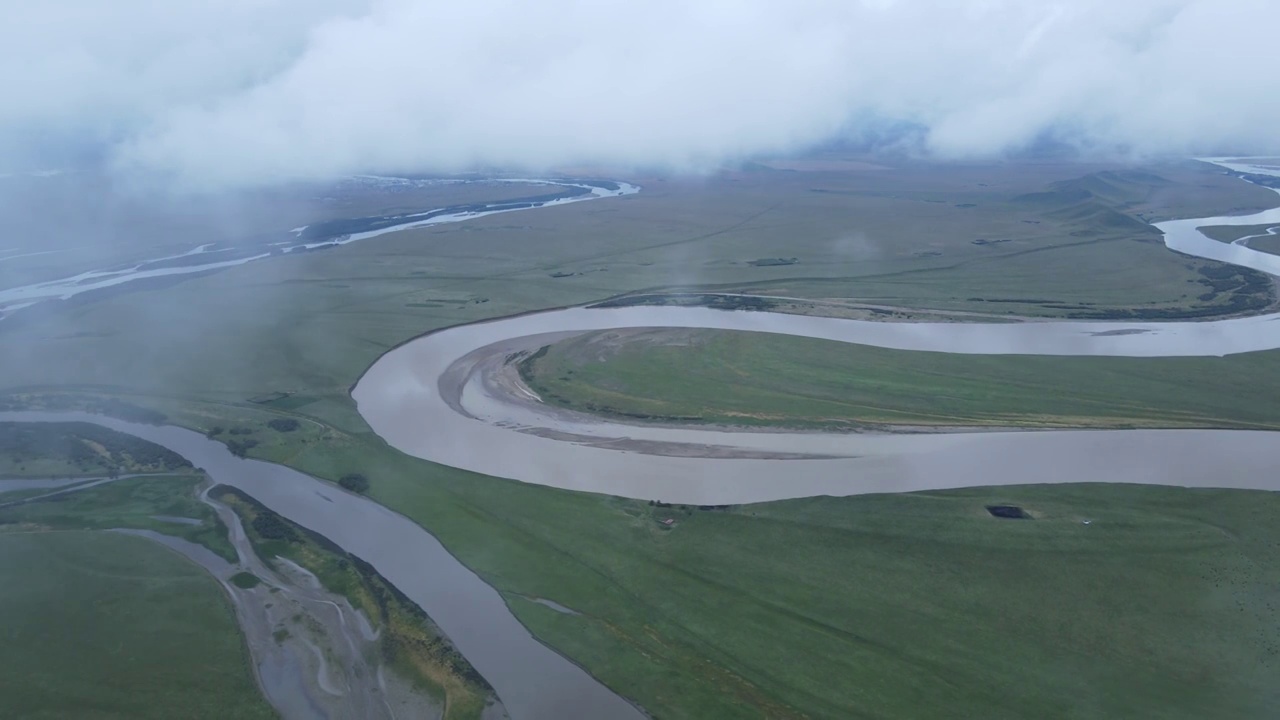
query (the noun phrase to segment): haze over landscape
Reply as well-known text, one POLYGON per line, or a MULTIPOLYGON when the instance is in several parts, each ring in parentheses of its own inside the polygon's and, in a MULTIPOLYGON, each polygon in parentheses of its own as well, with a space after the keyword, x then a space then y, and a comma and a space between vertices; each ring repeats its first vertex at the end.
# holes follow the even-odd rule
POLYGON ((1271 0, 689 0, 620 1, 265 0, 0 4, 0 338, 0 718, 564 720, 898 718, 1272 720, 1280 700, 1280 131, 1280 85, 1267 61, 1280 10, 1271 0))
POLYGON ((403 0, 243 0, 220 4, 68 1, 5 13, 0 88, 14 100, 0 110, 0 167, 47 170, 96 160, 117 168, 158 172, 202 188, 364 172, 454 171, 482 166, 536 169, 582 163, 697 171, 758 153, 790 152, 837 139, 937 158, 995 157, 1053 144, 1105 157, 1277 151, 1268 123, 1280 110, 1268 64, 1254 57, 1268 45, 1280 8, 1265 0, 1014 1, 838 0, 634 3, 563 0, 535 5, 508 0, 450 3, 403 0))

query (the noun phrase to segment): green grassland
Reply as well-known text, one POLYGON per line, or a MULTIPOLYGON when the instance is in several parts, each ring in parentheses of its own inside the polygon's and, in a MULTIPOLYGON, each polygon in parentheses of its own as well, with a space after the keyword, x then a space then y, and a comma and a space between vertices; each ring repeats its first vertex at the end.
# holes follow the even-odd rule
POLYGON ((279 516, 242 492, 226 486, 217 486, 210 492, 240 516, 255 551, 262 558, 284 557, 311 571, 326 589, 349 599, 354 607, 364 611, 378 629, 382 660, 414 682, 416 687, 438 699, 445 709, 445 720, 462 720, 479 718, 493 696, 493 690, 418 606, 386 582, 372 567, 347 553, 327 540, 279 516))
POLYGON ((88 172, 72 173, 31 183, 6 182, 0 214, 8 231, 5 248, 19 254, 0 264, 0 287, 64 278, 88 271, 134 264, 140 260, 184 253, 201 244, 248 246, 291 238, 290 230, 305 225, 346 218, 399 214, 468 203, 499 201, 545 194, 550 189, 531 185, 498 183, 435 184, 423 187, 400 186, 392 188, 371 184, 330 187, 299 185, 257 189, 212 197, 165 195, 163 203, 135 189, 114 187, 109 179, 88 172), (102 242, 86 242, 86 238, 100 238, 102 242))
POLYGON ((5 718, 207 718, 228 719, 276 717, 256 687, 231 609, 216 582, 199 567, 149 540, 116 534, 74 531, 0 534, 0 635, 5 639, 0 658, 0 700, 5 718))
POLYGON ((1037 487, 772 503, 717 512, 652 507, 645 503, 541 488, 440 468, 429 470, 407 457, 368 452, 357 439, 315 447, 299 459, 301 468, 324 475, 357 465, 370 476, 372 497, 419 520, 507 597, 514 611, 535 633, 659 717, 1024 717, 1029 703, 1041 717, 1121 716, 1135 713, 1166 717, 1265 717, 1277 618, 1265 568, 1275 559, 1276 496, 1263 493, 1206 492, 1146 487, 1037 487), (1017 502, 1040 517, 1023 528, 985 515, 983 504, 1017 502), (524 599, 546 597, 583 614, 570 617, 524 599), (657 520, 676 517, 676 528, 663 531, 657 520), (1102 527, 1105 535, 1079 535, 1102 527))
POLYGON ((152 530, 201 544, 233 563, 237 557, 227 537, 227 529, 212 510, 196 498, 196 487, 205 477, 194 473, 174 476, 153 476, 128 478, 62 495, 0 509, 0 534, 17 531, 131 528, 152 530), (199 520, 201 524, 184 524, 162 520, 157 517, 179 517, 199 520))
MULTIPOLYGON (((1248 248, 1272 254, 1280 254, 1280 236, 1272 234, 1264 234, 1271 228, 1265 228, 1253 234, 1246 244, 1248 248)), ((1249 235, 1245 235, 1241 237, 1246 237, 1249 235)), ((1277 226, 1270 226, 1273 228, 1277 226)))
POLYGON ((1019 488, 784 502, 720 512, 614 503, 612 524, 585 528, 579 521, 561 533, 565 554, 591 567, 611 569, 618 583, 605 603, 595 602, 583 617, 567 616, 528 602, 515 605, 521 619, 622 690, 636 693, 658 717, 912 717, 916 718, 1265 717, 1280 699, 1273 681, 1280 655, 1280 620, 1273 587, 1280 502, 1274 494, 1209 492, 1162 488, 1076 486, 1019 488), (1015 502, 1037 517, 1028 521, 997 520, 983 510, 992 502, 1015 502), (673 517, 674 529, 662 530, 656 520, 673 517), (629 547, 625 561, 608 548, 629 547))
POLYGON ((536 634, 663 718, 896 716, 908 702, 914 717, 1021 717, 1027 701, 1044 717, 1140 714, 1171 717, 1263 717, 1268 696, 1256 675, 1271 666, 1265 632, 1277 628, 1265 567, 1277 547, 1275 495, 1136 487, 1037 487, 787 502, 706 512, 548 489, 438 467, 387 451, 373 438, 336 432, 327 442, 309 445, 291 463, 330 480, 357 470, 369 476, 371 497, 420 521, 507 597, 514 611, 536 634), (984 514, 983 504, 1015 502, 1039 516, 1025 531, 984 514), (584 614, 564 616, 523 597, 549 598, 584 614), (1081 517, 1108 534, 1079 537, 1081 517), (663 531, 657 520, 676 517, 676 528, 663 531), (844 658, 827 672, 828 657, 844 658))
MULTIPOLYGON (((54 466, 60 463, 79 469, 105 458, 113 471, 185 469, 183 474, 128 477, 87 489, 0 508, 0 703, 0 714, 7 718, 275 718, 257 688, 232 610, 217 582, 198 566, 147 539, 104 532, 114 528, 150 529, 201 543, 226 559, 236 559, 224 525, 194 494, 204 475, 190 471, 189 463, 165 449, 126 435, 83 423, 0 423, 0 459, 12 465, 54 466), (199 525, 162 521, 161 516, 195 519, 199 525)), ((46 491, 33 490, 4 494, 6 503, 46 491)))
POLYGON ((0 477, 19 477, 24 478, 106 476, 113 474, 159 472, 190 468, 190 463, 168 450, 124 434, 86 423, 51 423, 35 424, 0 422, 0 477))
POLYGON ((75 488, 94 483, 98 478, 87 478, 80 481, 68 484, 60 484, 55 488, 47 487, 31 487, 24 489, 19 489, 0 492, 0 504, 6 504, 47 495, 56 492, 68 491, 75 488))
POLYGON ((1231 243, 1241 238, 1250 237, 1246 247, 1263 252, 1274 254, 1280 254, 1280 236, 1268 234, 1270 230, 1278 226, 1274 224, 1269 224, 1249 226, 1216 226, 1203 228, 1203 232, 1208 236, 1225 243, 1231 243))
POLYGON ((1271 228, 1278 226, 1274 223, 1270 224, 1252 225, 1210 226, 1200 228, 1201 232, 1212 239, 1226 243, 1230 243, 1241 238, 1264 234, 1271 228))
POLYGON ((639 195, 481 218, 471 222, 397 233, 333 249, 244 265, 163 288, 121 291, 95 301, 74 302, 57 312, 35 309, 6 320, 0 334, 8 389, 79 386, 110 392, 134 391, 234 404, 271 393, 292 392, 296 411, 331 416, 348 408, 307 407, 302 400, 349 405, 344 392, 359 372, 388 347, 433 328, 547 307, 590 302, 622 293, 655 288, 702 287, 1004 314, 1051 315, 1218 306, 1227 313, 1233 292, 1221 292, 1202 302, 1201 263, 1169 252, 1147 226, 1136 219, 1255 209, 1274 203, 1275 194, 1192 163, 1151 168, 1163 184, 1139 174, 1103 183, 1133 194, 1122 201, 1094 199, 1090 176, 1107 168, 1069 165, 914 167, 862 173, 743 172, 692 182, 650 178, 639 195), (796 264, 760 267, 752 260, 796 256, 796 264), (1010 241, 974 245, 975 239, 1010 241))
POLYGON ((1251 589, 1244 537, 1276 523, 1253 521, 1272 496, 1113 488, 999 490, 1000 498, 1062 514, 1128 510, 1128 532, 1074 545, 1079 523, 1032 521, 1021 531, 981 514, 982 492, 816 501, 682 515, 674 530, 659 530, 649 505, 472 475, 406 457, 373 436, 353 408, 347 389, 375 357, 415 334, 455 324, 650 289, 721 287, 929 308, 1056 316, 1078 312, 1048 305, 1088 307, 1090 311, 1229 306, 1230 291, 1202 302, 1201 263, 1171 253, 1135 218, 1160 219, 1258 210, 1274 203, 1276 195, 1190 162, 1149 168, 1166 183, 1133 175, 1091 177, 1117 168, 1064 165, 922 166, 849 173, 742 171, 694 181, 640 177, 643 193, 395 234, 322 252, 272 259, 158 288, 129 290, 0 323, 5 390, 17 403, 116 398, 164 413, 170 421, 231 441, 230 428, 247 427, 258 444, 243 450, 334 481, 351 472, 370 478, 370 496, 420 523, 502 593, 535 634, 659 717, 1058 716, 1118 715, 1248 717, 1267 702, 1255 680, 1263 668, 1255 645, 1234 642, 1235 656, 1198 629, 1229 641, 1257 637, 1248 612, 1226 606, 1197 568, 1251 589), (988 531, 1046 532, 1044 552, 1022 554, 1035 537, 988 538, 988 531), (584 614, 565 616, 523 597, 546 597, 584 614), (299 430, 278 433, 268 421, 296 417, 299 430), (1181 593, 1151 599, 1155 587, 1174 580, 1181 593), (756 259, 794 257, 795 264, 757 266, 756 259), (1151 621, 1125 610, 1152 604, 1151 621), (1063 613, 1031 613, 1062 602, 1063 613))
POLYGON ((1253 238, 1248 241, 1247 246, 1252 249, 1272 254, 1280 254, 1280 236, 1272 235, 1264 235, 1262 236, 1253 238))
POLYGON ((1247 246, 1252 249, 1267 253, 1280 255, 1280 237, 1273 235, 1268 235, 1254 238, 1248 241, 1247 246))
POLYGON ((1265 493, 1204 492, 1152 487, 1034 487, 772 503, 717 512, 652 507, 642 502, 548 489, 451 470, 378 449, 372 438, 339 434, 297 456, 296 467, 331 480, 357 469, 369 476, 371 497, 416 519, 500 592, 534 633, 660 718, 897 717, 910 705, 913 717, 1023 717, 1026 706, 1006 704, 1005 698, 1033 699, 1042 717, 1122 716, 1139 706, 1160 717, 1201 717, 1218 702, 1216 717, 1264 717, 1269 685, 1258 679, 1270 664, 1277 618, 1265 568, 1275 557, 1276 496, 1265 493), (988 531, 1013 532, 981 509, 994 502, 1018 503, 1041 518, 1013 535, 987 536, 988 531), (571 617, 526 600, 546 597, 583 614, 571 617), (1107 534, 1080 537, 1082 517, 1107 534), (676 528, 664 531, 656 521, 675 516, 676 528), (1183 662, 1185 673, 1159 679, 1183 662), (1071 652, 1058 657, 1067 638, 1071 652))
POLYGON ((1209 427, 1280 430, 1280 352, 1269 351, 1218 358, 1134 358, 980 355, 904 351, 764 333, 703 330, 655 330, 629 334, 595 333, 562 341, 521 362, 520 371, 527 384, 547 403, 578 410, 646 421, 841 429, 890 426, 984 426, 1125 428, 1132 427, 1209 427))

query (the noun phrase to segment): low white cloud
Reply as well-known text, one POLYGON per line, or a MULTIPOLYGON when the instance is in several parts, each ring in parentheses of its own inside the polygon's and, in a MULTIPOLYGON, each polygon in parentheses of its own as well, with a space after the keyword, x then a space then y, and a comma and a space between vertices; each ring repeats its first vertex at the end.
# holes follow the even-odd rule
POLYGON ((1100 153, 1276 152, 1280 95, 1267 53, 1280 22, 1280 4, 1271 0, 816 0, 547 0, 536 4, 517 0, 242 0, 222 3, 64 0, 54 4, 2 2, 7 20, 0 30, 0 157, 23 160, 73 150, 128 168, 154 171, 194 185, 242 184, 366 171, 455 170, 482 165, 531 168, 582 163, 697 169, 752 154, 793 150, 866 130, 866 122, 906 121, 924 129, 919 150, 941 156, 988 156, 1017 151, 1049 138, 1100 153))

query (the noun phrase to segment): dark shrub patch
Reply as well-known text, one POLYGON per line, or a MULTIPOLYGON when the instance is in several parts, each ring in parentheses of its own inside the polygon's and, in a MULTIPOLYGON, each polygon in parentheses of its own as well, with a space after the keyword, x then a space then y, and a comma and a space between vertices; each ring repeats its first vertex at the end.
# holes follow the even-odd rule
POLYGON ((364 493, 369 489, 370 484, 367 478, 361 474, 349 474, 342 477, 339 481, 339 485, 346 490, 357 493, 364 493))
POLYGON ((248 451, 259 444, 258 440, 250 439, 243 440, 232 440, 227 443, 228 448, 232 454, 242 458, 246 456, 248 451))
POLYGON ((231 582, 238 587, 244 589, 252 589, 262 582, 257 576, 247 572, 238 572, 230 578, 231 582))
POLYGON ((299 429, 300 424, 297 420, 290 418, 278 418, 269 421, 267 424, 272 429, 282 433, 295 431, 299 429))
POLYGON ((264 539, 271 540, 282 540, 288 542, 294 542, 298 540, 297 535, 289 525, 273 512, 262 507, 252 521, 251 525, 255 532, 264 539))

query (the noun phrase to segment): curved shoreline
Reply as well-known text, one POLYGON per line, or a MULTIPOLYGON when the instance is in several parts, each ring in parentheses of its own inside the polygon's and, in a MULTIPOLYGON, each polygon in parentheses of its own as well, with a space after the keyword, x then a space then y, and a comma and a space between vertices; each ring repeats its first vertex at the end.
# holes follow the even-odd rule
POLYGON ((504 597, 449 552, 432 534, 412 520, 368 498, 354 494, 283 465, 236 457, 222 444, 196 432, 179 427, 147 425, 81 412, 3 411, 0 419, 18 422, 88 422, 142 438, 180 454, 218 483, 241 489, 263 505, 287 519, 322 536, 369 564, 385 579, 425 611, 475 669, 489 682, 512 720, 550 720, 568 717, 593 717, 641 720, 645 713, 601 683, 586 670, 535 638, 510 610, 504 597))
MULTIPOLYGON (((1267 479, 1280 464, 1280 450, 1266 432, 1197 430, 974 432, 950 435, 883 436, 792 432, 742 432, 646 426, 553 412, 536 402, 510 402, 510 393, 493 385, 495 359, 533 350, 543 337, 566 337, 592 331, 644 327, 705 328, 779 333, 906 350, 977 354, 1097 355, 1142 357, 1215 356, 1280 348, 1280 314, 1175 322, 1057 321, 1014 323, 886 323, 761 312, 649 306, 617 308, 572 308, 525 314, 432 331, 388 351, 364 372, 351 391, 359 410, 372 429, 392 446, 414 456, 471 471, 555 487, 690 504, 740 503, 828 494, 835 495, 1003 484, 1096 481, 1280 489, 1280 480, 1267 479), (760 457, 759 453, 787 456, 783 459, 760 457)), ((1280 223, 1280 207, 1249 215, 1185 219, 1158 223, 1170 251, 1246 266, 1280 277, 1280 257, 1209 239, 1197 230, 1202 226, 1280 223)))

